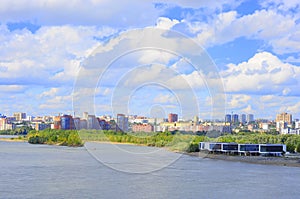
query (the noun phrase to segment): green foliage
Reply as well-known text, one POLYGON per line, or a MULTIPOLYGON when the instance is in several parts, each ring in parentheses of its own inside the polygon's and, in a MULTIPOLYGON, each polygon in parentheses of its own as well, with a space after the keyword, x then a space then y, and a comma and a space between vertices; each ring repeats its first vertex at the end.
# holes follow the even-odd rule
POLYGON ((130 132, 130 133, 117 132, 109 130, 80 130, 79 133, 80 137, 85 141, 96 141, 128 143, 156 147, 167 147, 171 149, 176 151, 180 151, 193 152, 198 151, 198 146, 199 142, 208 139, 207 137, 188 134, 182 134, 178 132, 161 132, 155 133, 157 132, 145 133, 146 132, 134 133, 130 132))
POLYGON ((33 129, 29 126, 25 126, 25 127, 18 128, 11 130, 0 130, 0 135, 25 135, 33 129))
POLYGON ((57 130, 45 129, 47 130, 39 131, 31 130, 28 134, 27 138, 29 143, 38 144, 55 144, 67 146, 82 146, 84 141, 116 142, 121 143, 128 143, 156 147, 167 147, 176 151, 195 152, 199 151, 198 146, 199 142, 206 141, 228 142, 262 144, 268 143, 273 144, 285 144, 287 147, 287 151, 292 152, 300 152, 300 136, 296 135, 277 135, 262 133, 241 132, 236 134, 228 134, 215 138, 211 138, 207 136, 194 134, 183 134, 179 132, 157 132, 147 133, 143 132, 139 133, 130 133, 118 132, 110 130, 82 130, 78 131, 72 130, 57 130))
POLYGON ((77 131, 73 130, 56 130, 46 129, 42 131, 38 131, 33 130, 28 133, 28 142, 32 144, 54 144, 66 146, 83 146, 83 143, 78 134, 77 131))

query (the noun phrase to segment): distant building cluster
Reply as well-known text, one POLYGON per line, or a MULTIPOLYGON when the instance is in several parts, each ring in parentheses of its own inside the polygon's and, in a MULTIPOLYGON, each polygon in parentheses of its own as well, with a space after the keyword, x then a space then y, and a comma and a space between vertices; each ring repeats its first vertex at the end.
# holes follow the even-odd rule
POLYGON ((110 116, 102 116, 98 117, 94 115, 84 112, 81 118, 66 114, 61 114, 54 116, 39 116, 35 117, 31 116, 26 116, 26 113, 21 112, 17 112, 10 116, 5 116, 0 114, 0 130, 10 130, 26 126, 30 126, 37 130, 43 130, 48 128, 55 129, 61 129, 65 130, 74 129, 79 129, 114 130, 124 132, 158 132, 171 131, 190 132, 194 133, 201 132, 214 132, 227 133, 243 131, 267 132, 271 131, 278 132, 282 134, 300 134, 300 120, 292 120, 292 114, 284 113, 277 114, 274 121, 263 119, 255 119, 253 114, 226 114, 223 120, 216 120, 212 121, 208 120, 202 120, 197 116, 196 116, 190 120, 179 119, 178 114, 170 112, 166 118, 148 118, 144 116, 117 114, 115 118, 110 116))
POLYGON ((254 119, 254 115, 252 114, 239 114, 241 115, 235 114, 226 114, 225 117, 225 122, 228 123, 236 124, 240 123, 244 124, 253 122, 255 121, 254 119))

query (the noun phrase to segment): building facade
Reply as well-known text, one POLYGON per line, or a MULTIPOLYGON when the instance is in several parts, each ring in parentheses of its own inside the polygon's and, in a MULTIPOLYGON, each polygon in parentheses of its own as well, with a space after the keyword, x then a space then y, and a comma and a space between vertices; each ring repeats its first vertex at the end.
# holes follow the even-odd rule
POLYGON ((10 130, 14 129, 14 125, 8 118, 4 117, 0 117, 0 130, 10 130))
POLYGON ((236 124, 239 123, 239 115, 237 114, 233 114, 232 117, 232 123, 236 124))
POLYGON ((127 132, 128 130, 128 117, 127 117, 123 114, 117 114, 117 120, 116 131, 118 131, 127 132))
POLYGON ((61 120, 60 116, 54 116, 53 119, 53 124, 51 128, 54 129, 61 129, 61 120))
POLYGON ((225 117, 225 122, 230 123, 231 123, 231 115, 230 114, 226 114, 225 117))
POLYGON ((60 117, 61 121, 61 129, 66 130, 75 129, 73 117, 70 115, 64 115, 60 117))
POLYGON ((132 127, 132 131, 135 132, 153 132, 154 130, 154 129, 153 125, 149 124, 133 124, 132 127))
POLYGON ((168 118, 168 122, 171 122, 169 123, 173 122, 177 122, 178 120, 178 115, 173 113, 169 113, 168 118))
POLYGON ((289 125, 293 124, 292 123, 292 115, 287 113, 280 113, 282 114, 277 114, 276 117, 276 122, 285 122, 289 125))
POLYGON ((13 118, 14 116, 16 120, 19 121, 27 119, 26 118, 26 113, 18 112, 17 112, 13 114, 13 118))
POLYGON ((241 114, 240 113, 239 118, 240 123, 245 124, 247 122, 246 117, 246 115, 245 114, 241 114))
POLYGON ((254 121, 254 115, 252 114, 247 114, 246 119, 247 123, 255 122, 254 121))

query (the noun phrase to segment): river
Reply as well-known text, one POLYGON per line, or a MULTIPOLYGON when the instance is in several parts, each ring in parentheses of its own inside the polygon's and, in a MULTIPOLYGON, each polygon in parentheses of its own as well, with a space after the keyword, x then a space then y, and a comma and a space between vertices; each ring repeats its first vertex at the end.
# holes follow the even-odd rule
POLYGON ((6 199, 13 198, 26 198, 30 199, 47 198, 143 198, 290 198, 299 198, 300 190, 300 168, 268 165, 262 165, 207 159, 178 154, 159 149, 140 146, 122 145, 122 150, 130 152, 128 156, 118 152, 119 146, 109 144, 87 143, 87 147, 74 148, 58 146, 38 145, 33 145, 23 142, 6 142, 0 141, 0 198, 6 199), (146 159, 135 161, 131 154, 138 154, 146 157, 146 159))

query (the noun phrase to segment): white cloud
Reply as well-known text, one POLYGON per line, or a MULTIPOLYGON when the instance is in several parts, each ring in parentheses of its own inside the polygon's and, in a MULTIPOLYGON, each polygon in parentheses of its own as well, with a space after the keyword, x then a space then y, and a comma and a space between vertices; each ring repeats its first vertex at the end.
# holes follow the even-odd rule
POLYGON ((176 98, 173 96, 166 94, 159 94, 159 95, 155 97, 153 101, 155 102, 153 103, 164 103, 162 104, 171 103, 176 103, 176 98))
POLYGON ((287 62, 298 63, 300 63, 300 55, 296 56, 290 56, 284 60, 287 62))
POLYGON ((221 71, 221 75, 225 84, 225 89, 227 92, 256 93, 266 94, 270 93, 298 95, 300 94, 299 89, 300 68, 291 64, 285 63, 278 59, 278 57, 267 52, 262 52, 256 54, 246 62, 243 62, 237 65, 233 64, 229 64, 227 70, 221 71))
POLYGON ((39 95, 40 98, 47 97, 55 97, 53 96, 57 95, 59 89, 57 88, 52 88, 49 90, 45 91, 39 95))
POLYGON ((174 20, 164 17, 160 17, 157 19, 156 26, 159 28, 166 29, 170 29, 175 25, 179 23, 179 21, 175 19, 172 19, 174 20))
MULTIPOLYGON (((291 9, 298 10, 300 9, 300 4, 298 0, 287 0, 289 1, 283 0, 265 0, 260 2, 263 7, 279 11, 290 11, 291 9)), ((287 12, 290 14, 292 14, 292 12, 287 12)))
POLYGON ((227 108, 233 109, 246 107, 244 106, 248 104, 248 103, 251 98, 249 95, 241 94, 237 94, 233 95, 230 95, 230 100, 229 98, 228 103, 229 107, 227 108))
POLYGON ((72 102, 72 97, 71 95, 61 96, 55 95, 57 96, 52 97, 48 99, 43 103, 42 102, 39 106, 40 109, 45 110, 50 109, 58 111, 63 110, 67 110, 65 109, 72 110, 72 106, 71 108, 72 102))
POLYGON ((0 92, 3 93, 12 93, 25 92, 23 91, 27 88, 25 86, 17 85, 0 85, 0 92))
POLYGON ((0 72, 1 81, 8 83, 18 82, 18 84, 41 84, 45 85, 54 84, 60 84, 64 83, 72 84, 76 76, 79 69, 80 62, 90 54, 99 43, 93 37, 101 37, 112 34, 115 30, 107 28, 84 27, 64 26, 56 27, 43 27, 33 34, 25 29, 21 31, 13 32, 9 34, 5 31, 0 33, 0 37, 2 41, 0 45, 2 52, 0 56, 0 72))
POLYGON ((138 63, 145 64, 156 63, 167 64, 171 61, 169 60, 175 59, 176 55, 170 53, 165 51, 166 50, 160 49, 153 49, 151 50, 143 50, 141 55, 138 61, 140 62, 138 63))
POLYGON ((240 16, 236 11, 231 11, 220 13, 206 23, 199 21, 194 21, 182 20, 182 23, 187 24, 191 33, 195 33, 198 42, 206 47, 223 44, 234 40, 240 37, 244 37, 253 39, 257 39, 265 41, 265 44, 273 47, 274 52, 281 54, 295 52, 299 52, 300 48, 299 34, 299 24, 295 24, 298 18, 293 16, 280 14, 273 10, 257 10, 252 14, 240 16))

